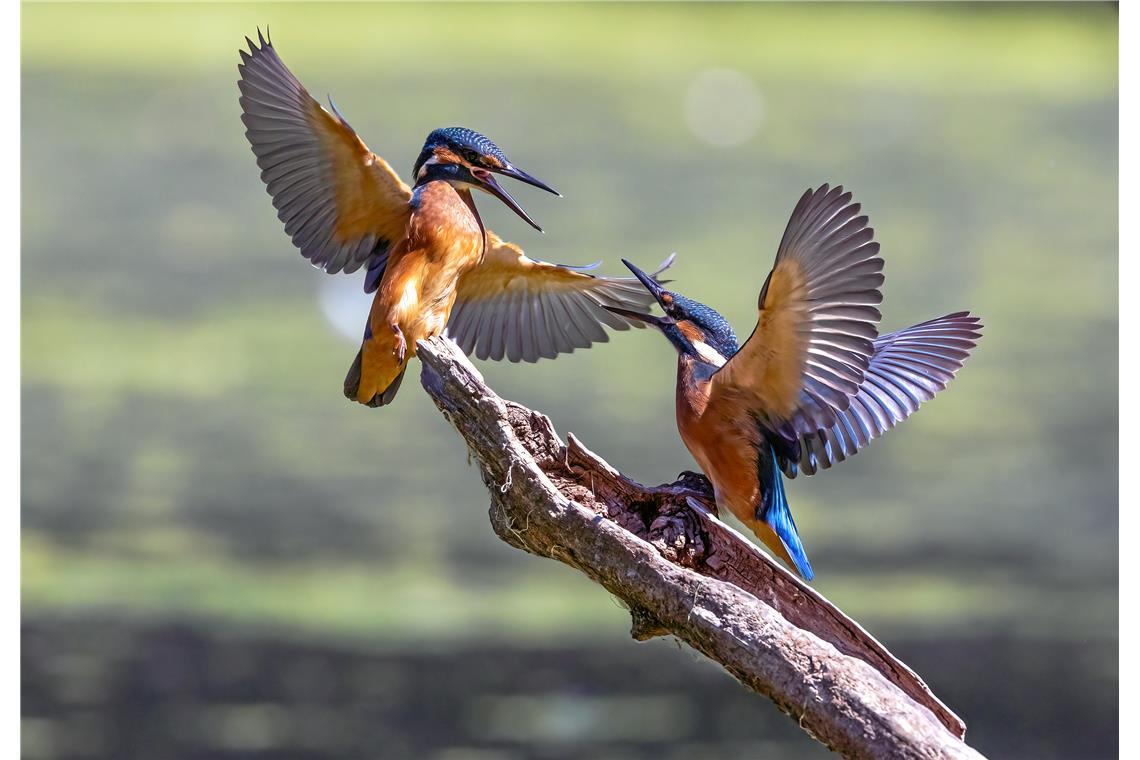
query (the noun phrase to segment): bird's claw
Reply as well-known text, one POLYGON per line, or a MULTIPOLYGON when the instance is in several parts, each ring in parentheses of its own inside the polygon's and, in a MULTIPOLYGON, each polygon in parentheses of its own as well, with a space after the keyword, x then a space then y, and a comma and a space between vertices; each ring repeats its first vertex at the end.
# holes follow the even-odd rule
POLYGON ((407 345, 405 337, 399 327, 395 325, 392 327, 396 342, 395 347, 393 352, 398 362, 403 363, 405 359, 407 350, 407 345))

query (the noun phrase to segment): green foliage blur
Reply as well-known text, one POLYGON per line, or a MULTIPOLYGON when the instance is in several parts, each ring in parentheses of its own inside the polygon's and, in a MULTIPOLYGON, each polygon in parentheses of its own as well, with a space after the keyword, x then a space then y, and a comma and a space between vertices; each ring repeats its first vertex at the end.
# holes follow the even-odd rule
MULTIPOLYGON (((563 566, 521 555, 495 539, 486 521, 486 493, 458 438, 411 379, 393 407, 375 411, 346 402, 339 387, 356 347, 331 325, 322 302, 359 310, 363 302, 303 261, 280 228, 243 135, 235 83, 241 38, 268 23, 280 55, 317 98, 328 92, 365 141, 405 175, 431 128, 462 123, 494 138, 518 165, 558 187, 563 200, 521 188, 515 195, 548 232, 540 236, 490 199, 477 199, 490 226, 537 257, 622 273, 621 256, 648 267, 675 250, 674 288, 720 309, 743 336, 752 329, 755 299, 792 206, 806 187, 841 182, 865 205, 886 259, 884 330, 965 308, 982 315, 987 330, 976 354, 944 394, 857 457, 817 477, 790 482, 789 497, 822 592, 886 641, 995 637, 1101 648, 1088 666, 1091 682, 1115 682, 1117 614, 1117 18, 1113 6, 955 5, 50 5, 24 5, 22 107, 23 608, 26 620, 89 614, 255 628, 308 639, 358 640, 398 647, 597 645, 626 637, 628 615, 602 591, 563 566), (702 138, 693 86, 707 69, 727 69, 755 87, 754 134, 727 148, 702 138)), ((650 484, 695 467, 674 432, 672 349, 654 334, 638 331, 549 363, 480 365, 499 393, 545 412, 626 473, 650 484)))

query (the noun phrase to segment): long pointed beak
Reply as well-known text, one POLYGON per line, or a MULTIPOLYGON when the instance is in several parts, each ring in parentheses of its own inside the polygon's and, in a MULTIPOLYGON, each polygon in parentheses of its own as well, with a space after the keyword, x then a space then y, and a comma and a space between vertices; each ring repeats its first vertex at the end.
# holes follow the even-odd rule
POLYGON ((662 300, 662 295, 665 289, 652 277, 634 265, 628 260, 622 259, 622 261, 654 297, 664 309, 665 305, 662 300))
POLYGON ((606 305, 602 304, 602 308, 619 315, 628 319, 639 321, 654 326, 661 327, 673 323, 672 319, 668 317, 660 317, 650 314, 638 312, 619 307, 606 305))
POLYGON ((504 176, 510 177, 548 192, 562 198, 561 193, 556 190, 542 181, 527 173, 509 164, 507 167, 493 171, 504 176))
MULTIPOLYGON (((510 194, 498 184, 493 175, 488 173, 483 176, 476 178, 480 187, 490 194, 495 196, 536 230, 543 232, 542 228, 536 223, 510 194)), ((551 189, 526 175, 531 180, 531 184, 550 190, 551 189)))

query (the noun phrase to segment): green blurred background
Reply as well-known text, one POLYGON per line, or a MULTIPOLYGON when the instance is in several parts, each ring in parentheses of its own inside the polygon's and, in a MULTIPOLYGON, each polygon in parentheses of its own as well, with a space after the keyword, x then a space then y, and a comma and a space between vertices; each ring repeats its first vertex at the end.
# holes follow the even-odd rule
MULTIPOLYGON (((367 305, 356 277, 327 278, 300 259, 278 224, 242 132, 235 82, 241 37, 268 23, 283 59, 316 96, 329 92, 363 138, 405 175, 430 128, 461 123, 491 135, 518 164, 561 189, 564 200, 522 189, 517 196, 549 233, 541 237, 488 198, 479 203, 491 226, 538 257, 620 271, 619 256, 650 266, 675 249, 677 289, 717 307, 745 334, 785 219, 803 189, 826 181, 848 185, 873 219, 886 261, 885 330, 966 307, 985 317, 986 337, 951 389, 899 429, 835 471, 790 484, 789 496, 818 577, 815 585, 909 662, 970 725, 969 741, 993 756, 1095 758, 1117 754, 1117 15, 1114 5, 75 5, 23 5, 22 151, 23 575, 23 744, 26 757, 360 757, 521 758, 822 757, 825 753, 769 704, 674 642, 630 643, 627 614, 603 591, 563 566, 522 555, 496 540, 486 522, 487 495, 459 440, 413 381, 392 408, 376 412, 346 402, 339 391, 367 305)), ((650 484, 694 466, 674 433, 672 351, 661 338, 641 332, 541 365, 480 365, 499 393, 546 412, 625 472, 650 484)))

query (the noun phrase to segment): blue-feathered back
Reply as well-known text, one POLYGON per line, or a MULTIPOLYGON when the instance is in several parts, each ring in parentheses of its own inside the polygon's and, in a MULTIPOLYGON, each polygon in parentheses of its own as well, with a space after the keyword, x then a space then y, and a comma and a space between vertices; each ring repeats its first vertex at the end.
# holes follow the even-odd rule
POLYGON ((787 501, 782 474, 779 467, 775 450, 769 447, 769 456, 762 456, 759 465, 761 469, 762 509, 759 517, 773 529, 780 538, 794 563, 797 571, 805 580, 810 581, 815 576, 801 541, 787 501))

